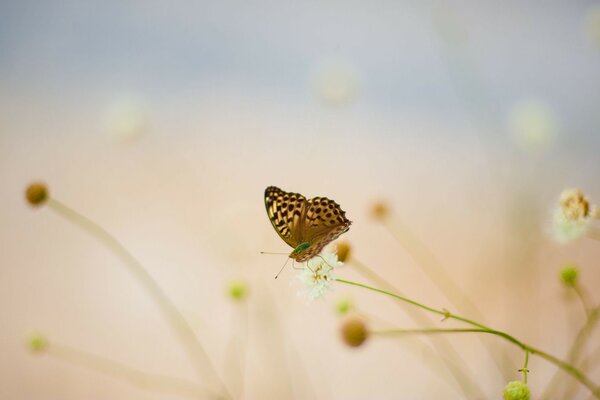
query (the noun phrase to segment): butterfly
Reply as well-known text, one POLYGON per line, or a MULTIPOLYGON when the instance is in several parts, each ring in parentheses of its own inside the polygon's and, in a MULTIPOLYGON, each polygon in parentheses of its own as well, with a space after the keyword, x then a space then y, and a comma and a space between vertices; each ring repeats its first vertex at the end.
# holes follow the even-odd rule
POLYGON ((273 186, 268 186, 265 191, 264 199, 268 216, 274 228, 282 239, 294 249, 288 256, 299 262, 304 262, 318 255, 324 247, 349 229, 351 222, 345 217, 345 213, 335 201, 322 197, 315 197, 311 199, 307 199, 299 193, 290 193, 273 186))

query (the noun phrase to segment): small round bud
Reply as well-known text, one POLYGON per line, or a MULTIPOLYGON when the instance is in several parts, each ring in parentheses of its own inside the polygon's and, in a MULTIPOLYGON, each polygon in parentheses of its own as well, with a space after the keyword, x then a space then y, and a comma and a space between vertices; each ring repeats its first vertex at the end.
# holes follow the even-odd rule
POLYGON ((376 219, 383 219, 387 217, 388 216, 390 211, 388 205, 383 201, 380 200, 372 204, 371 209, 371 215, 376 219))
POLYGON ((47 349, 48 345, 48 342, 44 336, 37 334, 29 338, 28 345, 29 349, 34 353, 38 354, 43 352, 47 349))
POLYGON ((566 265, 560 272, 560 280, 567 286, 572 287, 576 285, 577 281, 578 274, 578 270, 576 266, 572 265, 566 265))
POLYGON ((227 293, 233 300, 238 301, 244 300, 247 296, 248 292, 248 288, 246 282, 239 280, 231 281, 227 289, 227 293))
POLYGON ((348 313, 353 307, 353 306, 352 302, 347 298, 346 298, 339 300, 336 305, 335 310, 338 315, 344 315, 348 313))
POLYGON ((520 381, 512 381, 507 384, 504 389, 503 394, 503 400, 530 400, 530 391, 527 385, 520 381))
POLYGON ((366 326, 364 322, 357 318, 352 318, 344 322, 341 328, 341 334, 344 341, 348 346, 353 347, 358 347, 362 345, 368 337, 368 331, 366 326))
POLYGON ((351 247, 347 242, 343 241, 336 243, 336 250, 339 262, 345 262, 349 257, 351 253, 351 247))
POLYGON ((43 204, 47 200, 48 196, 48 191, 46 185, 40 182, 30 184, 26 190, 25 195, 26 199, 30 205, 35 206, 39 206, 43 204))

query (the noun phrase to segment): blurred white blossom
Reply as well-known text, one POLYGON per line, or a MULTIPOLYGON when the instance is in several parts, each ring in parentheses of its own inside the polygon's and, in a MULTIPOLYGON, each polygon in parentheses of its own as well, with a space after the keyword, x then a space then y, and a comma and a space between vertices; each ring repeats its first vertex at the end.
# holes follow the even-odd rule
POLYGON ((327 103, 335 105, 343 105, 349 103, 356 97, 358 85, 358 81, 356 72, 350 65, 341 63, 332 63, 321 66, 316 72, 314 81, 316 93, 320 99, 327 103))
POLYGON ((586 33, 592 42, 600 49, 600 4, 596 4, 590 8, 586 14, 584 21, 584 28, 586 33))
POLYGON ((546 147, 551 144, 554 140, 558 130, 558 121, 556 116, 549 106, 540 100, 532 99, 526 99, 518 102, 513 106, 509 113, 508 120, 509 129, 519 147, 528 150, 533 150, 546 147))
POLYGON ((131 141, 137 138, 148 129, 148 115, 141 99, 133 96, 123 96, 115 100, 108 108, 106 118, 106 123, 108 131, 120 141, 131 141))

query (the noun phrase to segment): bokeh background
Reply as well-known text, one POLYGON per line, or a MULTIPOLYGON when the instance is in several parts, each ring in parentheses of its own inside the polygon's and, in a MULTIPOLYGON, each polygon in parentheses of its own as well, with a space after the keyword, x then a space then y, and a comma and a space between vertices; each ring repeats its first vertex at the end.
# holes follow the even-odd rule
MULTIPOLYGON (((563 358, 584 317, 575 298, 562 287, 556 275, 565 263, 577 263, 590 293, 600 284, 600 243, 586 238, 562 247, 547 234, 558 195, 566 187, 581 187, 593 202, 600 203, 600 3, 592 1, 329 1, 281 2, 202 1, 198 2, 112 1, 0 2, 0 397, 15 399, 173 399, 182 397, 148 390, 51 356, 30 354, 25 341, 32 332, 43 332, 48 339, 154 373, 195 379, 193 369, 168 325, 142 287, 103 246, 47 208, 33 209, 23 199, 24 188, 33 180, 46 181, 53 196, 103 225, 142 261, 197 331, 219 371, 226 371, 230 342, 248 338, 244 398, 351 399, 465 399, 455 385, 428 367, 433 362, 418 338, 373 339, 358 349, 348 349, 339 338, 340 318, 334 314, 335 301, 349 296, 358 307, 399 327, 416 326, 400 308, 379 295, 339 285, 325 299, 311 303, 298 296, 292 269, 272 280, 286 256, 259 255, 259 251, 290 251, 273 230, 264 212, 263 191, 270 184, 311 197, 325 195, 340 203, 354 224, 343 238, 352 244, 354 255, 414 299, 439 308, 453 308, 386 228, 369 216, 370 206, 380 198, 388 202, 392 211, 425 244, 492 325, 563 358), (232 279, 244 279, 250 287, 247 330, 240 326, 240 309, 225 294, 232 279)), ((488 398, 499 398, 506 381, 477 337, 448 336, 488 398)), ((518 380, 523 354, 495 337, 482 341, 503 353, 506 374, 518 380)), ((556 368, 532 357, 530 383, 534 395, 542 392, 556 368)), ((365 281, 351 267, 343 267, 338 276, 365 281)), ((600 369, 590 373, 599 382, 600 369)), ((582 389, 575 398, 588 398, 582 389)))

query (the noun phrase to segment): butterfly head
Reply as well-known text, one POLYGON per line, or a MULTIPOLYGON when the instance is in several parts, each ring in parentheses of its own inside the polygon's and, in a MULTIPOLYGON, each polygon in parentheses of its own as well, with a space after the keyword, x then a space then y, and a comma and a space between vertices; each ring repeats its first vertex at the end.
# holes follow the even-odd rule
POLYGON ((300 244, 290 253, 289 257, 295 259, 299 256, 309 247, 310 247, 310 243, 306 242, 304 242, 300 244))

